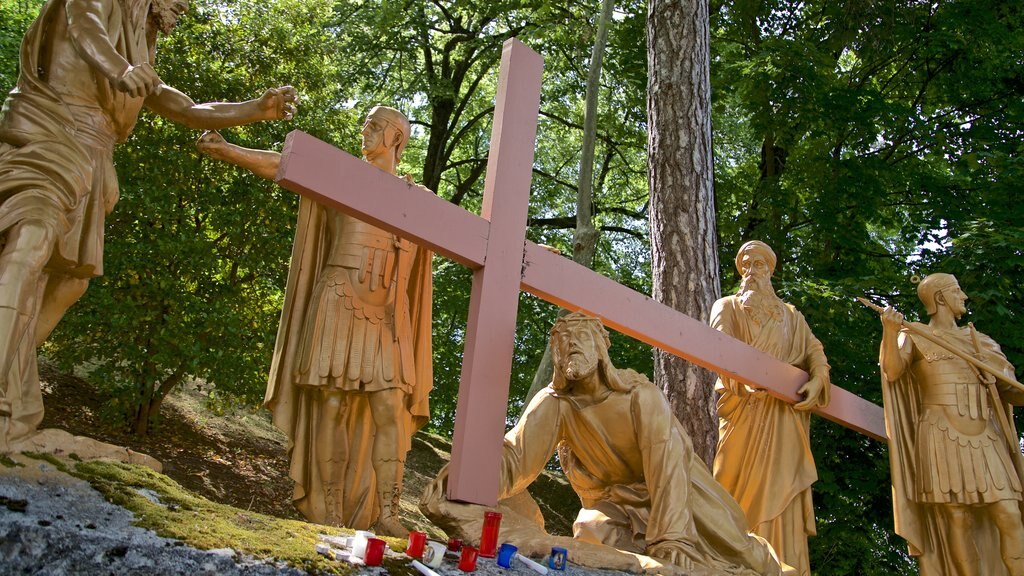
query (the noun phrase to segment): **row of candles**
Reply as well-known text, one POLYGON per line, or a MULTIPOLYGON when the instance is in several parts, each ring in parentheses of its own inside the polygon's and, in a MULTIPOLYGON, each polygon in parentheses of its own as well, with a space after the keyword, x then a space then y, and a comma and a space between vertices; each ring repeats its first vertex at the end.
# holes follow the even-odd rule
MULTIPOLYGON (((497 544, 502 514, 495 512, 485 512, 479 548, 463 544, 461 539, 451 538, 446 545, 440 542, 427 540, 427 533, 420 531, 410 532, 405 555, 413 560, 413 566, 426 576, 439 576, 432 569, 440 566, 446 554, 458 557, 458 568, 465 572, 475 572, 478 557, 494 558, 497 565, 504 568, 512 568, 513 561, 518 560, 541 575, 546 575, 549 567, 556 570, 565 570, 567 559, 567 549, 553 546, 546 567, 518 553, 517 547, 510 543, 497 544)), ((352 552, 339 554, 346 556, 346 560, 372 566, 380 566, 387 550, 387 543, 370 532, 357 531, 352 539, 340 539, 322 536, 325 541, 345 544, 352 552)), ((322 554, 330 555, 330 546, 321 543, 316 549, 322 554)))
MULTIPOLYGON (((442 542, 428 541, 426 533, 416 531, 410 532, 409 541, 405 554, 414 559, 422 559, 426 566, 434 568, 439 567, 446 553, 459 557, 458 568, 466 573, 476 570, 477 557, 494 558, 497 565, 503 568, 511 568, 513 561, 517 559, 528 567, 545 576, 550 568, 564 571, 567 563, 567 550, 560 547, 553 547, 546 567, 524 556, 518 555, 518 548, 510 543, 503 543, 498 547, 498 541, 501 519, 501 514, 497 512, 485 512, 479 548, 463 544, 462 539, 450 538, 446 547, 442 542)), ((427 576, 436 576, 436 574, 427 574, 427 576)))

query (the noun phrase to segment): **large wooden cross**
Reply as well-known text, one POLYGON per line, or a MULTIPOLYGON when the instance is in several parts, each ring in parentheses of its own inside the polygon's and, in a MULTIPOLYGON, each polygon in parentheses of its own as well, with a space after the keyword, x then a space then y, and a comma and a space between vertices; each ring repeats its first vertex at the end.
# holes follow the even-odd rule
MULTIPOLYGON (((543 60, 517 40, 508 40, 503 50, 481 216, 471 213, 298 130, 288 134, 277 181, 281 186, 406 238, 473 269, 472 289, 449 475, 448 499, 494 506, 498 491, 502 439, 505 428, 519 289, 568 309, 582 311, 600 318, 606 326, 792 403, 799 400, 796 392, 808 377, 806 373, 704 324, 525 239, 543 60)), ((829 406, 816 413, 879 440, 886 440, 881 408, 835 386, 829 406)))

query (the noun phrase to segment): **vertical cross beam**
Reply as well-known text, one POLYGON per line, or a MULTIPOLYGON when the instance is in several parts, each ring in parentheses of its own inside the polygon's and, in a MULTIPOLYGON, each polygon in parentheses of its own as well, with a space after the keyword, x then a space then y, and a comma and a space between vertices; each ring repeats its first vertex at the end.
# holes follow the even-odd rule
POLYGON ((525 237, 543 64, 543 59, 518 41, 509 41, 503 50, 481 216, 490 222, 484 266, 474 270, 463 363, 460 381, 447 494, 449 499, 492 505, 496 503, 496 488, 499 482, 501 451, 495 449, 495 441, 504 435, 525 237))

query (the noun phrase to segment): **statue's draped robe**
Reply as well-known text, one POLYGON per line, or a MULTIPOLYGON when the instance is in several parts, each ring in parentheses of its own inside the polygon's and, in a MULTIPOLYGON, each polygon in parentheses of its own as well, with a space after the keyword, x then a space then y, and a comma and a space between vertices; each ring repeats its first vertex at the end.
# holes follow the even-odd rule
MULTIPOLYGON (((20 222, 33 220, 50 225, 58 233, 57 245, 45 269, 50 283, 60 283, 63 277, 89 278, 102 275, 103 234, 104 220, 120 196, 112 158, 113 146, 129 137, 144 101, 117 91, 106 78, 96 72, 96 95, 62 94, 47 82, 46 55, 52 53, 56 37, 68 43, 69 26, 65 0, 49 0, 24 36, 20 53, 20 73, 18 82, 5 101, 0 122, 0 233, 5 233, 20 222)), ((12 404, 11 441, 34 430, 42 420, 43 410, 35 357, 36 339, 34 318, 24 318, 19 326, 21 335, 10 373, 2 376, 1 398, 12 404)), ((111 46, 132 65, 154 61, 156 36, 147 39, 146 24, 150 0, 125 0, 112 2, 104 24, 111 46)))
MULTIPOLYGON (((947 528, 935 509, 943 503, 982 504, 1004 499, 1020 500, 1024 477, 1018 447, 1006 439, 1018 437, 1013 424, 1012 404, 1024 404, 1024 394, 1009 389, 997 381, 1001 399, 997 405, 988 398, 989 393, 979 379, 958 387, 956 401, 941 402, 968 415, 974 409, 991 410, 984 432, 972 435, 959 432, 937 405, 929 407, 938 391, 910 361, 914 359, 946 364, 955 371, 971 371, 965 361, 904 329, 900 336, 900 348, 907 366, 900 378, 890 381, 882 374, 883 400, 890 455, 895 529, 908 543, 910 554, 918 558, 921 576, 939 576, 958 573, 949 554, 954 539, 961 539, 966 546, 977 546, 980 563, 975 575, 999 576, 1008 574, 1000 553, 999 537, 991 520, 976 514, 973 531, 961 534, 947 528), (1007 414, 1008 434, 1000 429, 996 415, 997 409, 1007 414)), ((996 342, 986 335, 978 333, 981 361, 1012 377, 1015 371, 996 342)), ((976 352, 968 326, 936 335, 964 352, 976 352)), ((930 327, 917 324, 920 329, 935 333, 930 327)))
POLYGON ((742 512, 730 496, 716 483, 703 462, 695 456, 689 438, 673 415, 662 391, 634 371, 613 369, 618 380, 630 387, 627 391, 613 391, 600 402, 584 406, 570 393, 555 392, 551 385, 538 393, 514 428, 506 434, 502 463, 500 500, 520 493, 535 480, 558 446, 562 466, 573 489, 580 495, 583 507, 574 526, 574 539, 608 545, 618 549, 657 557, 658 545, 671 544, 686 551, 695 564, 718 574, 780 574, 780 568, 767 543, 747 533, 742 512))
POLYGON ((295 483, 293 497, 296 507, 313 522, 338 524, 359 529, 369 528, 376 520, 380 510, 371 458, 375 428, 366 394, 366 381, 372 380, 369 390, 380 390, 380 375, 391 370, 390 382, 407 393, 405 409, 398 415, 402 456, 408 451, 412 435, 429 419, 428 395, 432 386, 431 323, 431 252, 402 241, 416 258, 397 258, 395 277, 407 277, 406 291, 391 298, 394 308, 390 329, 383 325, 387 318, 367 318, 360 303, 352 297, 351 286, 320 278, 326 262, 331 258, 332 234, 342 234, 343 230, 331 230, 327 220, 333 216, 318 204, 302 198, 286 293, 265 402, 273 415, 273 421, 290 439, 290 476, 295 483), (316 437, 322 404, 328 394, 340 394, 345 405, 330 440, 316 437), (348 365, 366 358, 368 365, 349 379, 348 365), (330 466, 331 486, 324 486, 322 466, 330 466), (393 342, 395 325, 408 327, 393 342), (324 290, 335 292, 336 298, 325 298, 324 290), (325 453, 329 444, 335 450, 325 453))
MULTIPOLYGON (((731 493, 745 513, 749 529, 770 542, 782 561, 796 568, 800 574, 810 576, 807 536, 816 534, 811 488, 817 477, 809 440, 809 413, 795 410, 792 406, 761 391, 754 391, 734 380, 720 377, 716 386, 719 397, 720 436, 714 466, 714 478, 731 493)), ((776 313, 751 314, 738 296, 730 296, 717 300, 709 317, 711 326, 787 363, 807 371, 828 366, 821 344, 813 335, 803 316, 793 307, 780 301, 776 313)), ((828 404, 829 392, 827 385, 820 398, 820 404, 828 404)))

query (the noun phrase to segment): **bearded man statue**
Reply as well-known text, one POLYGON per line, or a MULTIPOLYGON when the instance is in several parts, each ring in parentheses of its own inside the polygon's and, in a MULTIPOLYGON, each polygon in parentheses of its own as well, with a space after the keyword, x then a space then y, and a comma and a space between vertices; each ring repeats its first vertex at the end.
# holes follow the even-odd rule
POLYGON ((811 379, 798 391, 805 399, 792 405, 723 375, 717 382, 720 435, 713 468, 715 478, 731 493, 745 513, 749 529, 771 543, 781 561, 795 568, 803 576, 810 576, 807 537, 816 533, 810 485, 818 479, 809 439, 810 409, 827 405, 829 400, 829 367, 820 342, 815 338, 801 313, 776 295, 771 282, 777 259, 773 250, 763 242, 751 241, 742 245, 734 261, 742 279, 739 293, 718 300, 711 310, 710 325, 760 350, 809 373, 811 379))

